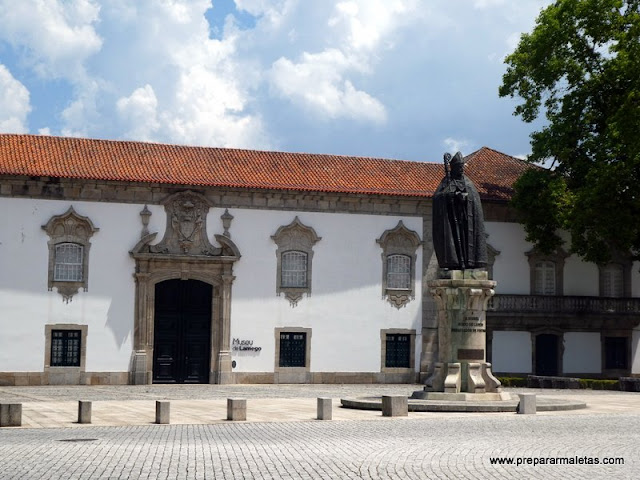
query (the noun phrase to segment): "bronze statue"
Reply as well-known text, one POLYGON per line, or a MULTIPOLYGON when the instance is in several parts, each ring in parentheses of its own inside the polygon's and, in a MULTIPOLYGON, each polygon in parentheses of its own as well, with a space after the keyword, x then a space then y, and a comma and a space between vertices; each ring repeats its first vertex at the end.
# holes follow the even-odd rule
POLYGON ((448 152, 444 156, 445 177, 441 182, 436 191, 433 198, 433 243, 440 269, 459 270, 485 268, 487 264, 486 241, 482 208, 479 195, 472 182, 464 174, 464 158, 458 151, 452 159, 448 152))

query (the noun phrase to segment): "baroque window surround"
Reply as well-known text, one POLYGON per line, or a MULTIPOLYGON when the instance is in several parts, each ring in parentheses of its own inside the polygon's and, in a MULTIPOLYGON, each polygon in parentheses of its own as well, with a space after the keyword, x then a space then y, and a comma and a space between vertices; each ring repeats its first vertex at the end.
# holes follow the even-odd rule
POLYGON ((316 233, 314 229, 301 223, 297 215, 289 225, 279 227, 275 234, 271 237, 278 247, 276 251, 277 263, 276 292, 279 297, 283 292, 285 296, 289 301, 291 306, 295 307, 304 294, 310 297, 312 289, 312 269, 313 247, 321 238, 316 233), (283 255, 290 252, 298 252, 306 255, 306 279, 305 286, 286 286, 283 281, 283 255))
POLYGON ((561 248, 558 248, 555 253, 548 254, 544 254, 537 249, 533 248, 524 254, 527 255, 530 268, 530 294, 535 296, 536 270, 536 263, 547 261, 553 263, 555 268, 555 295, 560 296, 564 294, 563 285, 564 270, 565 260, 570 255, 561 248))
POLYGON ((69 303, 80 288, 87 292, 88 287, 90 238, 100 229, 95 227, 89 218, 77 214, 72 206, 63 214, 52 217, 42 228, 50 238, 48 242, 49 253, 48 270, 48 287, 50 291, 55 287, 62 296, 65 303, 69 303), (64 243, 78 245, 81 249, 81 275, 77 281, 60 280, 56 279, 56 249, 64 243))
POLYGON ((399 309, 415 298, 415 282, 417 250, 423 243, 417 233, 406 228, 401 219, 395 228, 387 230, 376 241, 383 250, 381 255, 382 261, 382 296, 388 300, 390 304, 399 309), (389 258, 397 255, 407 256, 410 260, 410 284, 409 288, 403 289, 390 288, 388 280, 389 268, 388 262, 389 258))

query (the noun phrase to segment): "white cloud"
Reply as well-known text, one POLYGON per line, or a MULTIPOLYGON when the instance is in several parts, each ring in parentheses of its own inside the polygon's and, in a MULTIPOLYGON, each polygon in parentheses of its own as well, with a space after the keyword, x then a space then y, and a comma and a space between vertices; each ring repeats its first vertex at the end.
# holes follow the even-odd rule
POLYGON ((129 128, 127 135, 131 138, 138 140, 151 140, 159 125, 156 112, 158 103, 155 93, 151 85, 147 84, 145 86, 137 89, 128 97, 123 97, 118 100, 116 106, 118 112, 124 123, 129 128))
POLYGON ((446 149, 453 154, 459 151, 465 155, 471 153, 470 150, 471 142, 465 139, 458 139, 450 137, 446 137, 442 142, 446 149))
POLYGON ((161 113, 162 127, 173 140, 184 143, 230 147, 250 147, 267 146, 268 142, 263 133, 263 128, 259 117, 245 113, 246 100, 243 94, 234 86, 232 82, 201 66, 196 66, 182 73, 175 92, 174 105, 161 113))
POLYGON ((98 4, 91 0, 77 0, 70 2, 59 0, 40 1, 36 0, 0 1, 0 37, 15 47, 24 48, 26 53, 27 61, 32 62, 36 71, 44 76, 73 78, 84 74, 83 63, 86 59, 100 50, 102 41, 96 32, 94 26, 98 19, 100 8, 98 4))
POLYGON ((348 41, 348 47, 357 50, 375 50, 387 35, 412 18, 410 14, 417 8, 417 3, 413 0, 349 0, 336 3, 333 16, 329 18, 328 23, 329 27, 336 27, 342 25, 346 27, 346 37, 348 41))
POLYGON ((303 51, 294 61, 291 57, 282 56, 272 64, 269 77, 273 91, 299 106, 331 119, 342 117, 378 124, 386 123, 388 115, 384 104, 371 93, 358 86, 362 78, 374 74, 379 51, 394 47, 393 33, 404 25, 414 20, 413 14, 418 7, 416 0, 346 0, 336 2, 333 8, 328 10, 326 17, 313 18, 321 30, 313 33, 319 34, 319 49, 303 51))
POLYGON ((357 90, 350 81, 345 79, 344 72, 349 69, 356 68, 357 62, 347 57, 339 50, 331 49, 318 54, 303 53, 302 62, 294 63, 287 59, 281 58, 274 63, 271 72, 272 85, 284 96, 294 101, 299 100, 303 104, 330 118, 345 117, 368 120, 379 123, 385 122, 386 116, 384 106, 377 100, 365 92, 357 90))
POLYGON ((0 96, 0 131, 11 133, 27 133, 28 129, 26 125, 27 116, 31 110, 30 101, 30 95, 28 90, 22 83, 15 79, 9 71, 4 65, 0 64, 0 91, 3 93, 0 96))

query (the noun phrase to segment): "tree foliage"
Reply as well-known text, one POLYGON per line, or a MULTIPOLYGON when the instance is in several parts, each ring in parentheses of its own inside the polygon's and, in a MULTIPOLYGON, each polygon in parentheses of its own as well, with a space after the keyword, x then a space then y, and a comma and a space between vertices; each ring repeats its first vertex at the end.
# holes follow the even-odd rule
POLYGON ((514 113, 528 123, 545 114, 546 126, 531 135, 532 153, 528 160, 532 162, 554 161, 552 170, 533 168, 518 180, 513 203, 520 214, 529 240, 548 253, 563 243, 557 231, 562 228, 571 234, 571 250, 589 261, 606 262, 613 251, 631 252, 635 258, 640 258, 640 0, 558 0, 541 12, 532 33, 523 34, 515 51, 506 58, 507 69, 499 90, 500 96, 520 97, 514 113))

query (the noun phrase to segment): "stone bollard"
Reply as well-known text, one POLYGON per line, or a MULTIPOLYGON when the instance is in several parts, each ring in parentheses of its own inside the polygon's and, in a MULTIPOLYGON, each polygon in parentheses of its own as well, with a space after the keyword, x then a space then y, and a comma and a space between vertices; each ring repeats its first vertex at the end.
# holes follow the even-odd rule
POLYGON ((332 398, 317 398, 317 420, 332 420, 332 398))
POLYGON ((227 401, 227 420, 234 421, 246 421, 246 399, 228 398, 227 401))
POLYGON ((78 401, 78 419, 77 423, 82 424, 88 424, 92 423, 91 419, 92 413, 92 401, 78 401))
POLYGON ((520 401, 518 407, 518 414, 536 414, 536 395, 531 393, 519 393, 520 401))
POLYGON ((0 404, 0 427, 18 427, 22 425, 22 404, 18 403, 13 404, 0 404))
POLYGON ((408 416, 408 397, 404 396, 382 396, 382 416, 408 416))
POLYGON ((155 423, 160 424, 170 424, 170 401, 156 401, 156 418, 155 423))

